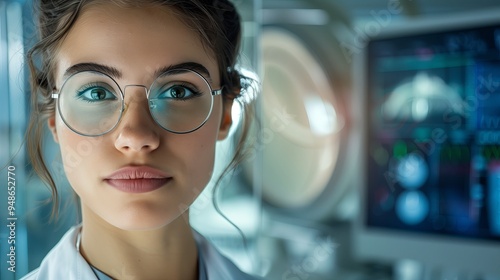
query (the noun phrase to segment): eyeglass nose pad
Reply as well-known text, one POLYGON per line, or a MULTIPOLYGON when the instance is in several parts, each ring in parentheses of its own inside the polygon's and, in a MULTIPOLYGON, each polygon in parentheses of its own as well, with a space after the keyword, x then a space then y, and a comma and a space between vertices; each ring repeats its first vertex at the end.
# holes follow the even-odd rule
POLYGON ((157 104, 153 101, 152 102, 150 99, 149 104, 150 109, 156 109, 157 108, 157 104))

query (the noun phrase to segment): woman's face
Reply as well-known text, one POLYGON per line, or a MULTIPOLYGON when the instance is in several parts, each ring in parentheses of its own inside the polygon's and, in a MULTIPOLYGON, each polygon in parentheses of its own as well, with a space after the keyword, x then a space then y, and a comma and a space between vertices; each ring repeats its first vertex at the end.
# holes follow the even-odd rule
MULTIPOLYGON (((129 230, 154 229, 168 224, 186 210, 209 181, 213 168, 216 140, 226 137, 230 124, 230 105, 223 108, 221 96, 215 96, 213 109, 207 122, 199 129, 189 134, 173 134, 158 126, 149 113, 147 97, 142 87, 128 87, 125 92, 125 111, 119 124, 109 133, 96 137, 84 137, 66 127, 58 112, 47 121, 55 139, 59 143, 66 175, 72 187, 81 199, 84 215, 98 217, 116 227, 129 230), (143 179, 148 176, 161 177, 161 179, 143 179), (123 181, 124 178, 136 178, 137 181, 123 181), (147 170, 142 167, 153 167, 156 171, 147 170), (91 210, 90 215, 84 213, 91 210)), ((55 58, 57 87, 61 87, 65 73, 70 67, 81 63, 102 65, 116 69, 121 75, 112 75, 122 89, 127 85, 144 85, 149 87, 156 77, 154 73, 159 69, 183 63, 198 63, 209 71, 204 75, 210 82, 213 90, 221 87, 216 61, 202 44, 197 33, 177 18, 181 16, 168 9, 156 7, 134 8, 122 8, 106 3, 85 8, 59 48, 55 58)))

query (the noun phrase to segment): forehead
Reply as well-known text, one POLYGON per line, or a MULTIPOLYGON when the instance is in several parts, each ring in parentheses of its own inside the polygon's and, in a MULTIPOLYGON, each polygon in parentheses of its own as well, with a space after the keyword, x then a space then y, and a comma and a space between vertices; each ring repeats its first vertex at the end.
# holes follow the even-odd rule
POLYGON ((218 81, 217 64, 212 53, 205 48, 197 31, 186 25, 184 21, 180 20, 181 15, 171 8, 154 5, 146 5, 139 7, 121 7, 109 3, 89 5, 83 9, 75 23, 60 45, 55 57, 56 77, 60 79, 65 70, 75 64, 91 62, 112 66, 124 73, 124 78, 146 77, 158 68, 181 63, 192 62, 201 64, 208 69, 213 80, 218 81))

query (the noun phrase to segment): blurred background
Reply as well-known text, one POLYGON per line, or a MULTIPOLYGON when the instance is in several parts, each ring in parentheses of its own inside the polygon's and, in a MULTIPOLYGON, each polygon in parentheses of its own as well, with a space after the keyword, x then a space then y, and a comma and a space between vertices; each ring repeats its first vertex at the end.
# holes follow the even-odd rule
MULTIPOLYGON (((191 208, 191 224, 244 270, 271 279, 398 279, 479 280, 500 279, 500 105, 500 0, 433 0, 233 0, 242 15, 244 36, 239 68, 247 75, 256 78, 255 90, 249 90, 244 101, 256 105, 258 117, 249 136, 249 158, 223 179, 215 192, 213 180, 191 208), (215 199, 218 203, 222 216, 213 205, 215 199)), ((1 170, 0 221, 0 279, 17 279, 34 269, 67 229, 78 222, 72 191, 63 175, 59 149, 47 135, 44 147, 48 164, 60 188, 62 214, 58 222, 48 222, 52 205, 42 203, 50 198, 50 192, 32 172, 23 144, 29 109, 28 73, 24 57, 35 40, 32 1, 0 0, 0 162, 1 170), (9 271, 9 238, 12 234, 8 226, 15 216, 16 273, 9 271), (8 212, 8 173, 14 169, 16 182, 15 213, 8 212)), ((241 135, 241 105, 233 107, 234 125, 231 137, 218 144, 216 168, 220 174, 234 151, 236 140, 241 135)))

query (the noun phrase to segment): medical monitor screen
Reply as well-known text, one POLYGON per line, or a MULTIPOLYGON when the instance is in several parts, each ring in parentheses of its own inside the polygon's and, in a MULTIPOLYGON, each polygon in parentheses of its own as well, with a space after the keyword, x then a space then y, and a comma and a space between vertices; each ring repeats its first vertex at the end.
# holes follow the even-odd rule
POLYGON ((366 109, 367 135, 366 142, 367 160, 367 181, 365 223, 366 227, 495 241, 500 241, 500 24, 479 27, 407 36, 389 37, 372 40, 367 47, 367 67, 366 109))

